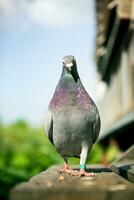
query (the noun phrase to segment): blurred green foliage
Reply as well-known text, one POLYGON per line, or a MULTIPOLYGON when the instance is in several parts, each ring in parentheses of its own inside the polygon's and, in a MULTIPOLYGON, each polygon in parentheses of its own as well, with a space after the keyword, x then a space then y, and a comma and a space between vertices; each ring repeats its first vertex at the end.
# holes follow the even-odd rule
POLYGON ((30 126, 24 121, 20 120, 22 121, 17 121, 17 122, 10 125, 4 125, 0 124, 0 197, 7 197, 9 189, 17 183, 23 181, 27 180, 32 176, 38 173, 43 170, 44 170, 51 165, 59 163, 62 163, 62 159, 60 157, 56 152, 53 146, 48 140, 44 133, 42 128, 34 128, 30 126))
MULTIPOLYGON (((63 160, 49 141, 47 137, 44 133, 43 128, 38 128, 32 127, 23 120, 20 120, 12 124, 6 125, 0 124, 0 199, 6 199, 8 195, 10 188, 16 184, 20 182, 28 180, 31 177, 43 170, 44 170, 50 166, 55 164, 59 164, 63 163, 63 160)), ((98 144, 96 144, 93 149, 88 158, 88 163, 100 163, 102 159, 103 151, 102 147, 98 144)), ((79 164, 79 159, 72 158, 69 164, 79 164)))

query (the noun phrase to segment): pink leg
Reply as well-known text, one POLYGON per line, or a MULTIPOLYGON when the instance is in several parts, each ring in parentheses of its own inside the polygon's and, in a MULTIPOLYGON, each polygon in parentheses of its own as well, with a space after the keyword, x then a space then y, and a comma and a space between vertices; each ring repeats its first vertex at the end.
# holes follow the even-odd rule
POLYGON ((57 170, 61 173, 69 173, 70 169, 69 171, 69 166, 67 162, 64 162, 64 166, 63 169, 57 170))
POLYGON ((78 170, 75 170, 69 169, 69 166, 67 162, 64 162, 64 166, 63 169, 58 170, 58 172, 63 173, 71 174, 76 172, 78 170))

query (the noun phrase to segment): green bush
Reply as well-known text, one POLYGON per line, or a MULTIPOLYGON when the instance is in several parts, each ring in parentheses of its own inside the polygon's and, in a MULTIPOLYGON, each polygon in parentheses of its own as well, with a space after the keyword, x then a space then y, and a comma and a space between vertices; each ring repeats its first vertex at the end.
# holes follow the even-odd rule
POLYGON ((34 128, 29 126, 26 122, 22 121, 19 121, 15 123, 7 126, 1 124, 0 127, 0 183, 0 197, 7 197, 8 192, 10 188, 14 185, 19 182, 28 180, 31 176, 33 176, 43 170, 54 164, 62 163, 62 158, 58 155, 53 146, 48 140, 45 134, 44 133, 42 128, 34 128))

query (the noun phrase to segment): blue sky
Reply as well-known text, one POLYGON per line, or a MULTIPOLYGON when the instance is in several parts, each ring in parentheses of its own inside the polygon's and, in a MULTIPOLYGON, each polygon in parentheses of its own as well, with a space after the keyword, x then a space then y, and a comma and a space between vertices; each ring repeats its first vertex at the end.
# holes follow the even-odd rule
POLYGON ((81 1, 81 0, 74 1, 68 0, 43 0, 36 0, 32 1, 24 0, 22 4, 15 0, 2 0, 0 4, 0 10, 2 10, 2 14, 0 20, 0 99, 0 117, 4 123, 10 123, 17 119, 25 119, 34 124, 42 124, 46 110, 60 76, 62 68, 62 58, 66 55, 71 54, 75 56, 77 61, 78 69, 79 74, 84 85, 88 92, 96 102, 96 80, 94 56, 95 46, 95 24, 94 1, 88 0, 81 1))

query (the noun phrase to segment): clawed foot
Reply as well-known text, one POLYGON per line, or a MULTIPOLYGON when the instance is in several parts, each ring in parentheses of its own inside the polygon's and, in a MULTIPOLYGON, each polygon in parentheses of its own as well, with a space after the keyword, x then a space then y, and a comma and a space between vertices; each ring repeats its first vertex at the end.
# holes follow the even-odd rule
POLYGON ((66 173, 71 175, 72 174, 78 171, 76 170, 72 170, 68 168, 69 169, 64 169, 64 168, 57 171, 60 173, 66 173))
POLYGON ((70 175, 75 176, 79 176, 79 177, 83 176, 88 177, 93 177, 97 175, 93 172, 87 172, 83 169, 81 169, 76 171, 75 171, 70 175))
POLYGON ((66 173, 73 176, 79 176, 79 177, 83 176, 88 177, 93 177, 97 175, 93 172, 89 172, 91 173, 85 171, 85 170, 82 169, 78 170, 64 169, 59 170, 57 171, 61 173, 66 173))

